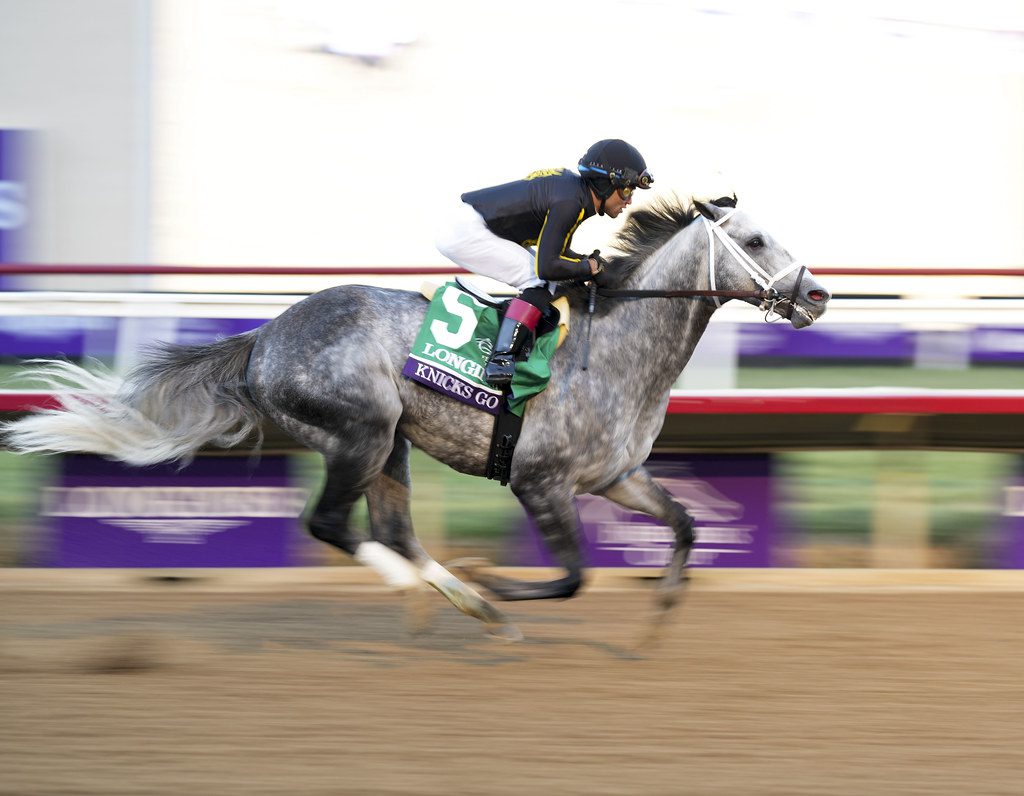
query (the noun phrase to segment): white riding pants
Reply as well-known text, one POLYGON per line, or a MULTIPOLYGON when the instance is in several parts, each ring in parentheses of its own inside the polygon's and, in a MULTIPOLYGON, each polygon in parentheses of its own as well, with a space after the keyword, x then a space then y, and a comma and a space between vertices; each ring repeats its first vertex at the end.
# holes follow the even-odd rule
POLYGON ((446 257, 467 270, 513 286, 519 290, 543 284, 545 280, 539 279, 534 271, 534 255, 530 249, 499 237, 488 229, 483 218, 471 205, 461 201, 443 223, 435 241, 438 250, 446 257))

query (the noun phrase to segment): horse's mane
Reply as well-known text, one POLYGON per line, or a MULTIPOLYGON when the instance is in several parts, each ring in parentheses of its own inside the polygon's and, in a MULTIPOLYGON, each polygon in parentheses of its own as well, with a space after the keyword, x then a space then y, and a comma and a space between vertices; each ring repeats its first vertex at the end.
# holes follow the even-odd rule
MULTIPOLYGON (((622 253, 609 256, 607 263, 609 273, 608 284, 619 285, 652 254, 678 232, 692 223, 700 214, 693 199, 686 203, 679 196, 661 197, 651 204, 631 212, 612 243, 622 253)), ((715 199, 709 203, 720 207, 736 207, 736 196, 715 199)))

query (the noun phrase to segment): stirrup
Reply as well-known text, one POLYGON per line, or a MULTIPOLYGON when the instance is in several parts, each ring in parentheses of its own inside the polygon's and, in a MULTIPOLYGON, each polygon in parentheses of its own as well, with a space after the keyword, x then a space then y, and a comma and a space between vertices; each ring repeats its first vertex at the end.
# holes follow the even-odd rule
POLYGON ((490 386, 501 388, 510 385, 514 377, 515 371, 515 357, 510 353, 500 353, 492 356, 485 365, 484 372, 485 380, 490 386))

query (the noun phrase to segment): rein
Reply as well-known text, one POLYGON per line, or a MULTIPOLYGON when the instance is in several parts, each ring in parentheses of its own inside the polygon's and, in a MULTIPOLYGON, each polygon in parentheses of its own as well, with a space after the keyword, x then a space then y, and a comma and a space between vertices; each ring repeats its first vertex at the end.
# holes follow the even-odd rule
POLYGON ((779 298, 778 290, 772 288, 764 290, 636 290, 597 288, 597 295, 608 298, 680 298, 703 297, 744 298, 754 298, 769 301, 779 298))

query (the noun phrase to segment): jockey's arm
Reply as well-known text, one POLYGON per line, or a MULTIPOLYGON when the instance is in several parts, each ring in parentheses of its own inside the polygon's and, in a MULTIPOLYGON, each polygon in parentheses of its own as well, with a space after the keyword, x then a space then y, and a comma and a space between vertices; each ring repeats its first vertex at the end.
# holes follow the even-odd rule
POLYGON ((589 261, 569 248, 573 234, 585 215, 581 207, 571 202, 562 202, 554 205, 549 209, 536 245, 535 272, 540 279, 553 281, 590 279, 592 269, 589 261))

